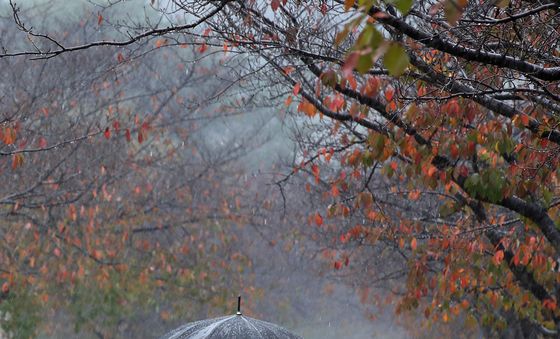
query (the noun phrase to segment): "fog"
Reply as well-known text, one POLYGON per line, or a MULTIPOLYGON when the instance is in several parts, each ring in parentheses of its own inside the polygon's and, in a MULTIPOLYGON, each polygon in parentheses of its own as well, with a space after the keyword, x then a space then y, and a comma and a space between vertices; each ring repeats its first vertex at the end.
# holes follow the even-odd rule
MULTIPOLYGON (((290 235, 292 223, 299 223, 297 200, 307 198, 290 193, 287 185, 288 194, 296 200, 284 208, 278 199, 270 214, 262 213, 249 225, 241 225, 236 228, 237 236, 244 240, 244 248, 231 248, 230 251, 244 251, 252 264, 245 270, 245 276, 253 281, 255 288, 264 290, 264 294, 259 298, 246 301, 252 306, 245 314, 282 325, 307 338, 313 339, 356 338, 406 338, 406 332, 393 320, 394 312, 389 304, 384 310, 362 304, 352 284, 331 275, 332 268, 313 255, 313 251, 319 251, 319 246, 303 238, 290 235), (280 235, 286 237, 277 240, 280 235)), ((208 159, 221 156, 230 151, 230 146, 239 146, 240 157, 234 162, 236 169, 245 172, 245 180, 253 192, 263 198, 279 199, 280 193, 274 182, 292 171, 292 161, 296 156, 297 145, 294 141, 294 121, 286 117, 286 110, 281 101, 268 107, 261 107, 258 102, 259 92, 253 94, 254 103, 244 101, 243 88, 233 86, 223 95, 212 99, 208 104, 208 111, 219 112, 221 105, 238 100, 247 105, 246 109, 242 107, 241 114, 219 117, 209 123, 201 122, 190 137, 199 148, 207 151, 208 159)), ((122 37, 127 29, 119 24, 119 18, 125 18, 129 22, 158 20, 158 12, 145 1, 120 1, 114 6, 105 8, 102 2, 90 1, 22 1, 18 2, 30 26, 47 29, 48 33, 57 34, 57 24, 62 21, 66 25, 79 25, 80 21, 101 15, 111 26, 101 25, 95 38, 122 37)), ((154 321, 145 320, 144 326, 149 327, 152 333, 163 333, 182 323, 217 315, 216 309, 208 309, 187 319, 161 320, 156 312, 152 313, 154 321)), ((63 326, 66 320, 65 311, 53 309, 49 318, 58 322, 53 333, 38 336, 43 338, 58 337, 76 338, 97 337, 95 333, 77 332, 63 326)), ((161 81, 180 81, 185 73, 170 71, 159 51, 151 51, 152 65, 167 78, 161 81), (160 57, 161 63, 152 63, 160 57)), ((127 90, 133 93, 155 84, 157 80, 146 80, 127 90)), ((241 291, 235 290, 229 292, 233 314, 236 295, 241 291)), ((7 1, 3 1, 2 17, 6 18, 10 14, 6 9, 7 1)), ((123 329, 122 334, 126 338, 127 329, 123 329)), ((387 293, 379 289, 380 294, 387 293)))

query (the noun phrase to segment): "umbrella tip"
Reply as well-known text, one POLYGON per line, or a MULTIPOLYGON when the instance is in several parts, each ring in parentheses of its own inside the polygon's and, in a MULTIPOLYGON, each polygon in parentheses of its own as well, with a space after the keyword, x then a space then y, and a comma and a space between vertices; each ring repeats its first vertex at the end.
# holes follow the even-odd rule
POLYGON ((241 297, 239 294, 238 299, 237 307, 237 311, 236 315, 242 315, 241 310, 241 297))

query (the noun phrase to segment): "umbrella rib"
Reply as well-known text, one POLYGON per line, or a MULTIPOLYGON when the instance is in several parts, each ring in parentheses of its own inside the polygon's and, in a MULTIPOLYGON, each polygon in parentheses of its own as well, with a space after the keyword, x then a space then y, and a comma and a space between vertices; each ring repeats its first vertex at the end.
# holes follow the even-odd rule
POLYGON ((235 317, 236 316, 231 316, 211 324, 206 328, 203 329, 199 331, 190 338, 192 339, 201 339, 209 337, 215 331, 218 326, 227 321, 235 317))
POLYGON ((257 327, 250 322, 243 316, 241 316, 244 321, 256 330, 256 331, 262 338, 262 334, 257 327))

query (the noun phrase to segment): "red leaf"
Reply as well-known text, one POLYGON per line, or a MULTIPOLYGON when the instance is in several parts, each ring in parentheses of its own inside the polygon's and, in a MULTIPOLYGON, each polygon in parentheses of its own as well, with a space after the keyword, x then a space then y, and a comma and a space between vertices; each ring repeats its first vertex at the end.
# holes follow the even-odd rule
POLYGON ((298 81, 298 84, 297 82, 293 89, 293 93, 296 97, 298 95, 301 87, 301 85, 298 81))
POLYGON ((205 42, 201 44, 198 50, 200 54, 201 53, 204 53, 208 48, 207 44, 205 43, 207 42, 205 42))
POLYGON ((109 127, 107 127, 104 132, 104 137, 107 139, 109 139, 111 135, 111 133, 109 127))
POLYGON ((526 114, 521 114, 521 120, 524 126, 528 126, 529 124, 529 120, 530 122, 529 116, 526 114))
POLYGON ((97 23, 99 25, 101 25, 103 21, 103 16, 100 14, 98 14, 98 18, 97 23))
POLYGON ((38 142, 39 148, 42 148, 43 149, 47 147, 47 142, 46 138, 42 137, 40 137, 38 142))
POLYGON ((459 154, 459 150, 456 144, 457 143, 452 143, 450 148, 451 150, 451 154, 453 158, 457 158, 459 154))
POLYGON ((271 3, 271 7, 274 12, 276 12, 278 9, 280 5, 280 0, 272 0, 271 3))
POLYGON ((120 129, 120 122, 118 120, 114 120, 116 121, 113 121, 113 127, 116 133, 118 133, 120 129))
POLYGON ((317 164, 313 164, 311 168, 312 172, 313 173, 315 177, 319 177, 320 171, 320 170, 317 164))
POLYGON ((117 55, 117 59, 119 63, 125 62, 124 61, 125 59, 123 55, 121 55, 123 54, 119 52, 117 55))
POLYGON ((287 75, 291 74, 295 69, 293 66, 287 66, 283 68, 284 73, 287 75))
POLYGON ((138 141, 140 144, 144 141, 144 137, 142 131, 138 131, 138 138, 137 136, 138 141))
POLYGON ((131 134, 129 129, 127 128, 125 132, 125 136, 127 141, 130 142, 131 140, 131 134))
POLYGON ((334 262, 334 267, 336 270, 340 270, 342 266, 342 263, 338 261, 334 262))
POLYGON ((348 55, 348 56, 342 68, 342 69, 344 76, 348 77, 352 73, 358 62, 359 58, 359 53, 357 52, 353 52, 348 55))
POLYGON ((545 299, 543 302, 543 307, 544 307, 552 311, 554 311, 556 309, 557 305, 555 300, 553 299, 545 299))

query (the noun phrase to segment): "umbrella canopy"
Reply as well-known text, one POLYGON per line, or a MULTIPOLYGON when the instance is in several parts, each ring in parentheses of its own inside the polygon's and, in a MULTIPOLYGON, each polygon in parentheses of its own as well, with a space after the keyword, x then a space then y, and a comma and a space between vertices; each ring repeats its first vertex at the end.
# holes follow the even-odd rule
POLYGON ((302 339, 300 336, 296 335, 281 327, 274 324, 245 316, 240 313, 240 299, 238 299, 238 312, 234 315, 198 321, 186 324, 164 335, 161 339, 252 339, 302 339))

